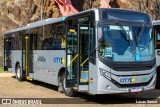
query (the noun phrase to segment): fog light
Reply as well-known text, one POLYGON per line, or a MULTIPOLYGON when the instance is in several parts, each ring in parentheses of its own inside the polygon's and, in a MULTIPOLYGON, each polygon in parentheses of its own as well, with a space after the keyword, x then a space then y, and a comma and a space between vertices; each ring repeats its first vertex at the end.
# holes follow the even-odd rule
POLYGON ((111 89, 110 85, 107 84, 106 87, 106 89, 111 89))

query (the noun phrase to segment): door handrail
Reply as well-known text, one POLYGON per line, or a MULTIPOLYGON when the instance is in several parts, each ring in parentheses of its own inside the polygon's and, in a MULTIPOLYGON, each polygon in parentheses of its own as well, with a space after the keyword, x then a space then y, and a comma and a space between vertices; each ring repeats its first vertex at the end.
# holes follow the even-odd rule
POLYGON ((70 63, 74 63, 73 62, 78 56, 78 55, 77 53, 67 66, 68 67, 72 64, 70 63))
POLYGON ((81 66, 82 66, 89 60, 89 56, 82 64, 81 62, 81 66))

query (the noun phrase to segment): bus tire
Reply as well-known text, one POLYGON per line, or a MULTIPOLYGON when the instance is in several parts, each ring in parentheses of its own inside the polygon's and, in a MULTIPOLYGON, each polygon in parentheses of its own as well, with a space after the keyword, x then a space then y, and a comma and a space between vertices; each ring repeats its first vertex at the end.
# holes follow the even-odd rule
POLYGON ((157 74, 156 87, 158 89, 160 89, 160 67, 158 67, 157 70, 157 74))
POLYGON ((16 67, 16 78, 20 81, 24 81, 24 76, 22 75, 22 71, 20 67, 20 65, 19 63, 16 67))
POLYGON ((73 97, 77 95, 77 93, 78 92, 74 91, 72 87, 68 88, 66 88, 65 81, 66 81, 65 78, 65 71, 62 76, 62 86, 63 92, 66 96, 73 97))

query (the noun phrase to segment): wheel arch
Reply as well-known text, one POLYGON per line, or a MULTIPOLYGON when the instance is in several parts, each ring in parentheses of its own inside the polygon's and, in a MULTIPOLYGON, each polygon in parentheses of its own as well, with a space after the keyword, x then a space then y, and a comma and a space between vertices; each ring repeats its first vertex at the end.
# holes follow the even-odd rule
POLYGON ((15 65, 15 73, 16 71, 17 65, 19 64, 21 64, 17 61, 15 65))
POLYGON ((59 68, 61 69, 59 70, 57 80, 58 78, 58 83, 60 81, 61 83, 61 78, 63 74, 65 71, 65 67, 61 67, 63 68, 59 68))
POLYGON ((160 65, 158 66, 157 67, 157 71, 160 70, 160 65))

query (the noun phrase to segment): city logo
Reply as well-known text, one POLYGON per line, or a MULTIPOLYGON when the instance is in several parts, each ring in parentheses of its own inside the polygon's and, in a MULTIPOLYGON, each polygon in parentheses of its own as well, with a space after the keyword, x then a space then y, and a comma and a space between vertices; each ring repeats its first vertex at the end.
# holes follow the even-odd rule
POLYGON ((65 59, 63 58, 58 57, 54 57, 53 59, 54 63, 63 64, 65 63, 65 59))
POLYGON ((37 58, 37 55, 34 55, 34 61, 46 62, 46 59, 42 56, 38 56, 37 58))
POLYGON ((134 83, 135 82, 135 78, 123 78, 119 80, 121 81, 120 82, 124 83, 128 82, 129 83, 134 83))
POLYGON ((145 82, 149 79, 146 77, 144 77, 141 79, 143 83, 144 82, 145 82))
POLYGON ((46 62, 46 60, 43 56, 39 56, 37 59, 37 61, 44 62, 46 62))

